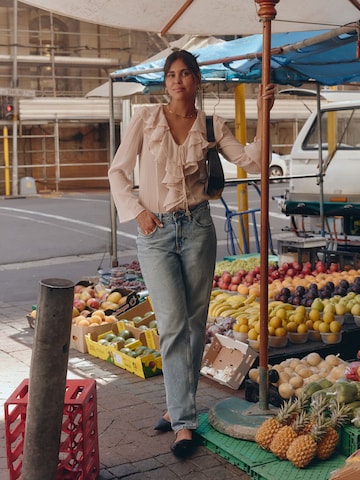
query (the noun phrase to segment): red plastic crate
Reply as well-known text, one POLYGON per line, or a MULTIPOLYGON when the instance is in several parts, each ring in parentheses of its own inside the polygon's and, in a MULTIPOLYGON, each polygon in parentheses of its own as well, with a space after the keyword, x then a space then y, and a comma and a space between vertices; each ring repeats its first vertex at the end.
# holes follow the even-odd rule
MULTIPOLYGON (((96 480, 100 470, 99 459, 97 417, 96 380, 67 380, 64 402, 64 406, 59 451, 59 461, 56 480, 96 480)), ((7 459, 11 480, 17 480, 21 475, 25 433, 26 412, 28 400, 28 379, 25 379, 15 390, 5 403, 5 424, 7 459)))

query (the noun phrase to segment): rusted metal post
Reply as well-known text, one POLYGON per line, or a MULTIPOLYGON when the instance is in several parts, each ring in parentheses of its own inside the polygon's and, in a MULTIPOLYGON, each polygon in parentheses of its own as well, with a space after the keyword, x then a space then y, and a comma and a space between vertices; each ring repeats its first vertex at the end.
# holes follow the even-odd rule
POLYGON ((52 480, 56 479, 62 422, 68 360, 74 292, 74 283, 68 280, 60 279, 47 279, 41 281, 35 329, 35 335, 30 368, 28 402, 25 427, 24 452, 22 470, 22 480, 52 480))
MULTIPOLYGON (((268 245, 269 241, 268 237, 269 227, 269 169, 270 147, 270 108, 268 100, 263 99, 262 106, 262 141, 261 164, 261 209, 260 262, 261 277, 260 280, 261 302, 260 309, 260 347, 259 370, 259 409, 264 411, 268 410, 268 258, 269 250, 268 245)), ((255 0, 260 6, 258 13, 263 25, 262 83, 263 89, 270 83, 271 37, 271 22, 276 16, 276 11, 275 6, 280 0, 255 0)))

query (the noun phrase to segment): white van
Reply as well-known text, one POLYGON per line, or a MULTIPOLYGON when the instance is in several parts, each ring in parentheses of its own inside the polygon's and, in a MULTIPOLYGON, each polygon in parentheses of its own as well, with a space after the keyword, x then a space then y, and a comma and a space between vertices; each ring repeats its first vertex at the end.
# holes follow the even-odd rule
POLYGON ((286 193, 282 207, 282 211, 293 218, 293 223, 299 228, 299 218, 303 224, 305 218, 310 219, 308 227, 313 233, 319 233, 325 224, 327 234, 336 235, 336 241, 340 244, 351 246, 357 244, 360 236, 360 100, 353 100, 326 104, 321 107, 321 138, 319 134, 318 112, 313 112, 304 125, 295 141, 290 156, 290 165, 289 170, 290 176, 289 189, 286 193), (319 137, 322 147, 319 155, 319 137))

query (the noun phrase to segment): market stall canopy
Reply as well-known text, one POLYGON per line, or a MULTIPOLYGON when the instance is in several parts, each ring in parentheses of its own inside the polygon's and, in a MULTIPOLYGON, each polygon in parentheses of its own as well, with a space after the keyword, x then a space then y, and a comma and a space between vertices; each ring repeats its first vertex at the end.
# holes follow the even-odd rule
MULTIPOLYGON (((173 0, 169 1, 159 0, 146 1, 142 0, 77 0, 75 9, 73 0, 63 0, 55 2, 51 0, 22 0, 22 3, 28 4, 66 16, 113 27, 172 34, 225 35, 245 35, 257 33, 261 33, 261 24, 257 13, 259 6, 255 0, 173 0)), ((327 29, 338 27, 359 20, 360 16, 359 12, 360 4, 358 0, 280 0, 276 8, 277 12, 276 18, 272 22, 272 32, 280 32, 327 29)))
MULTIPOLYGON (((332 31, 315 31, 281 33, 273 34, 271 38, 271 81, 278 84, 293 85, 297 86, 310 81, 329 86, 360 81, 360 61, 357 57, 356 51, 358 35, 356 31, 347 31, 343 28, 332 31)), ((262 74, 262 35, 258 34, 193 50, 200 65, 203 82, 260 82, 262 74)), ((133 67, 116 71, 112 74, 112 78, 118 81, 140 83, 146 87, 163 86, 163 80, 162 70, 165 61, 164 57, 159 60, 145 62, 133 67)))
MULTIPOLYGON (((212 45, 217 45, 224 42, 224 40, 214 37, 203 37, 196 35, 183 35, 180 39, 170 42, 168 47, 148 59, 143 63, 153 62, 164 58, 171 53, 172 49, 180 49, 191 50, 203 48, 212 45)), ((119 98, 130 96, 139 93, 144 93, 145 87, 137 82, 128 82, 124 83, 117 83, 113 85, 113 96, 119 98)), ((109 97, 109 84, 108 82, 97 87, 86 94, 86 97, 109 97)))

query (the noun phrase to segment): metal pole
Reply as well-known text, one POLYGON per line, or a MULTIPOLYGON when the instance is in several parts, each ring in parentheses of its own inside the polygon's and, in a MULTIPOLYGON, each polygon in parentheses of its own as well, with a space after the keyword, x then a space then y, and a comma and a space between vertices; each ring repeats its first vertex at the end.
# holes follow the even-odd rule
MULTIPOLYGON (((112 267, 118 267, 117 242, 117 216, 116 209, 111 193, 110 194, 110 210, 111 232, 110 248, 111 250, 111 263, 112 267)), ((110 166, 115 154, 115 130, 114 107, 113 82, 109 77, 109 113, 110 111, 109 120, 110 137, 109 156, 110 154, 109 162, 109 166, 110 166)))
POLYGON ((10 196, 10 172, 9 151, 8 132, 8 128, 4 126, 3 130, 4 142, 4 163, 5 171, 4 169, 5 190, 5 194, 6 196, 10 196))
MULTIPOLYGON (((245 100, 245 84, 241 84, 235 87, 235 134, 237 139, 244 145, 246 145, 246 123, 245 100)), ((249 229, 249 222, 248 217, 246 214, 243 218, 239 216, 239 222, 238 226, 239 232, 239 243, 241 248, 244 253, 248 253, 246 251, 245 245, 250 246, 249 229), (244 223, 244 229, 241 228, 240 218, 241 218, 244 223)), ((239 212, 248 210, 248 185, 245 183, 241 185, 238 185, 237 189, 238 207, 239 212)), ((237 178, 246 178, 246 174, 245 170, 238 166, 237 171, 237 178)))
POLYGON ((317 114, 318 136, 318 146, 319 144, 318 155, 319 180, 320 196, 320 207, 319 214, 320 212, 321 232, 321 236, 325 238, 325 229, 324 206, 324 190, 323 167, 323 158, 322 137, 323 139, 322 130, 322 122, 321 103, 321 99, 320 84, 318 83, 316 84, 317 94, 316 98, 317 102, 317 114))
POLYGON ((68 280, 60 279, 47 279, 40 282, 40 290, 30 371, 28 403, 26 416, 22 480, 55 480, 57 473, 57 467, 59 459, 59 450, 62 422, 70 339, 74 291, 74 283, 68 280))
MULTIPOLYGON (((13 131, 12 141, 13 149, 12 155, 13 155, 12 182, 12 194, 17 197, 18 194, 18 147, 17 143, 18 131, 17 133, 19 106, 19 100, 17 96, 14 99, 13 131)), ((12 87, 17 88, 18 81, 17 66, 17 32, 18 28, 17 24, 18 14, 18 4, 17 0, 13 0, 13 45, 12 49, 13 61, 13 68, 12 87)))
POLYGON ((59 185, 61 180, 60 163, 60 152, 59 131, 59 121, 57 116, 56 115, 55 125, 54 130, 55 128, 54 137, 54 142, 55 164, 55 178, 56 192, 60 191, 59 190, 59 185))
MULTIPOLYGON (((259 410, 268 410, 268 255, 269 251, 268 247, 269 239, 269 169, 270 147, 270 110, 268 100, 263 99, 262 104, 262 133, 261 166, 261 209, 260 262, 261 277, 260 280, 261 302, 260 307, 260 341, 259 376, 259 410)), ((264 89, 270 82, 271 38, 271 20, 275 18, 276 14, 275 4, 280 0, 265 1, 263 0, 255 0, 261 5, 258 14, 262 21, 263 27, 263 46, 262 69, 262 85, 264 89)))

